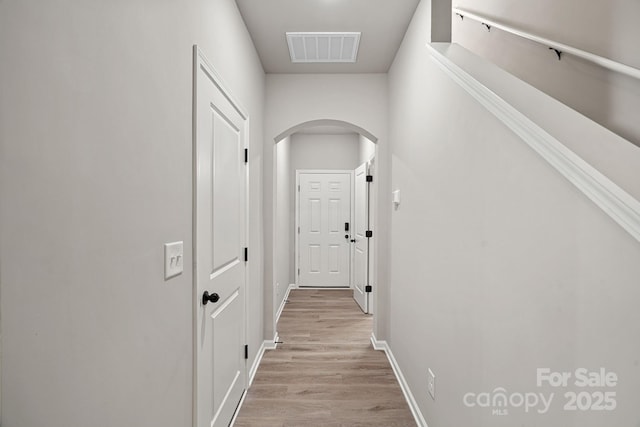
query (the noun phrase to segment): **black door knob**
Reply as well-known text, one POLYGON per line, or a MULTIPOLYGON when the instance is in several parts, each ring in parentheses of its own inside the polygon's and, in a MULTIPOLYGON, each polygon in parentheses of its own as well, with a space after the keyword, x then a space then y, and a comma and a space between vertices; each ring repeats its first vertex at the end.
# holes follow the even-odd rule
POLYGON ((216 293, 209 294, 208 291, 204 291, 202 298, 202 304, 205 305, 209 302, 215 303, 219 300, 220 296, 216 293))

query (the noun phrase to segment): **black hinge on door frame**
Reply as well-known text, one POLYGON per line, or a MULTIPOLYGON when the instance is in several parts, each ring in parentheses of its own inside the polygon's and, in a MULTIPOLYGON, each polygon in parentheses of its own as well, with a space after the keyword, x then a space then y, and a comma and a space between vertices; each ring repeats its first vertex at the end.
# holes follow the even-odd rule
POLYGON ((365 292, 367 293, 371 293, 372 291, 372 286, 370 285, 366 285, 365 288, 365 292))
POLYGON ((244 348, 244 355, 245 359, 248 359, 248 345, 245 345, 244 348))
POLYGON ((244 162, 247 163, 248 163, 248 148, 245 148, 244 151, 244 162))
POLYGON ((373 231, 371 230, 367 230, 365 234, 365 237, 368 238, 372 238, 373 236, 373 231))
POLYGON ((245 247, 244 250, 244 261, 247 262, 248 262, 248 247, 245 247))
POLYGON ((373 176, 371 175, 366 175, 366 182, 373 182, 373 176))

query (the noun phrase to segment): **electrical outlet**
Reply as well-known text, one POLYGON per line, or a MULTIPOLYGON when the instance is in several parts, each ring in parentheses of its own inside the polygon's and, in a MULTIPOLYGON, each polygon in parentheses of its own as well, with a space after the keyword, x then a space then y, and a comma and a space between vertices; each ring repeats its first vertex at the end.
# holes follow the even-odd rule
POLYGON ((428 391, 434 401, 435 399, 435 375, 430 368, 429 370, 428 368, 428 384, 427 382, 428 387, 428 391))

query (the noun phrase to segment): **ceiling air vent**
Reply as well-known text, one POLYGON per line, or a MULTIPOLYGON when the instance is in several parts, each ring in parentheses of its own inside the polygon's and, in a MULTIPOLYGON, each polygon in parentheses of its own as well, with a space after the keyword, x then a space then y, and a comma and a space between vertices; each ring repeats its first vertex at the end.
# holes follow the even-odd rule
POLYGON ((286 35, 292 63, 352 63, 356 62, 357 55, 361 32, 287 32, 286 35))

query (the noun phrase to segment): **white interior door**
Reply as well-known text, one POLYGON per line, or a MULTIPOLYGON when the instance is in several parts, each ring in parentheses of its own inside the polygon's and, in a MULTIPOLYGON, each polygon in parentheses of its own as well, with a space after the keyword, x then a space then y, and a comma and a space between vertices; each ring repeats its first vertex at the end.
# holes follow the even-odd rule
POLYGON ((195 70, 195 183, 194 256, 196 330, 195 373, 197 427, 228 426, 245 389, 246 366, 244 352, 245 338, 245 259, 244 255, 246 202, 245 195, 245 183, 246 173, 244 159, 246 117, 221 87, 215 73, 196 48, 195 70))
POLYGON ((369 304, 370 292, 366 292, 369 284, 369 238, 366 237, 366 231, 369 230, 369 184, 366 180, 368 173, 368 168, 366 162, 355 170, 354 179, 354 223, 353 228, 354 252, 354 271, 353 278, 354 298, 364 313, 369 313, 369 304))
POLYGON ((298 179, 298 258, 298 286, 327 287, 350 287, 350 230, 351 218, 351 201, 352 171, 338 172, 334 171, 318 172, 309 172, 299 171, 297 175, 298 179))

